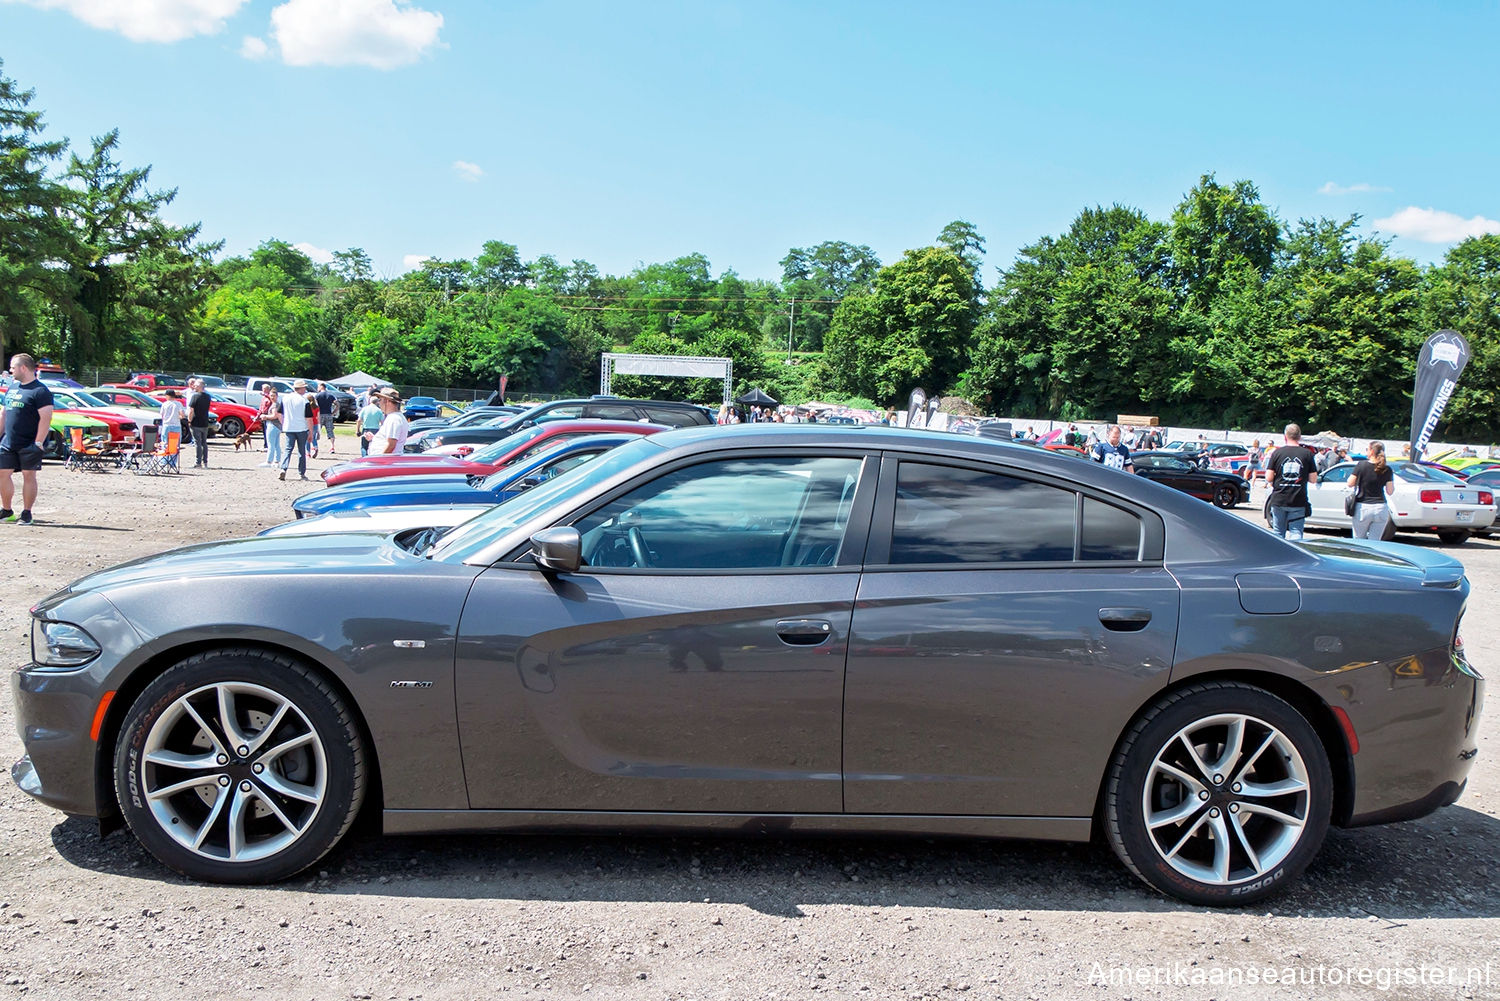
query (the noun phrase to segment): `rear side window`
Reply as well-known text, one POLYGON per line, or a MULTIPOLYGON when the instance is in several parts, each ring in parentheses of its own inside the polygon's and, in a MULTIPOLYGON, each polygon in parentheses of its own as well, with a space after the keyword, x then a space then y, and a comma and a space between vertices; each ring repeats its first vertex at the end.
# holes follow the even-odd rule
POLYGON ((1071 491, 1001 474, 905 461, 899 467, 890 559, 891 564, 973 564, 1072 561, 1075 547, 1076 494, 1071 491))
POLYGON ((685 408, 655 407, 648 405, 644 408, 649 418, 653 422, 672 427, 681 427, 708 424, 709 420, 705 414, 695 409, 685 408))
POLYGON ((626 421, 635 421, 640 419, 640 415, 633 406, 619 404, 589 404, 585 411, 586 417, 609 420, 626 421))
POLYGON ((1090 561, 1121 560, 1138 560, 1141 551, 1142 526, 1139 518, 1130 512, 1086 496, 1083 501, 1083 516, 1080 540, 1079 559, 1090 561))

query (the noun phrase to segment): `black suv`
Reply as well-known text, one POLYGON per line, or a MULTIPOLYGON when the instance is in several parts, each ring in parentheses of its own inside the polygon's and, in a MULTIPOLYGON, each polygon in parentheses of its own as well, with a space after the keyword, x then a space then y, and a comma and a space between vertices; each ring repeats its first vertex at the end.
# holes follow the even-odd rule
POLYGON ((607 396, 597 396, 587 399, 568 399, 539 404, 509 419, 499 418, 487 425, 438 430, 423 437, 420 442, 408 442, 407 451, 421 451, 446 445, 484 445, 535 426, 538 422, 565 419, 593 419, 636 422, 642 421, 674 428, 714 424, 714 420, 707 409, 695 404, 669 401, 631 400, 607 396))

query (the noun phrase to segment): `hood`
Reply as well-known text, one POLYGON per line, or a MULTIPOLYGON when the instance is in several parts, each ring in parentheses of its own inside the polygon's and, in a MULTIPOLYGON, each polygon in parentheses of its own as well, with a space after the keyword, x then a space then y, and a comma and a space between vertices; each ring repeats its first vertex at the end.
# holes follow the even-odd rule
POLYGON ((321 513, 351 507, 377 507, 389 504, 406 504, 414 502, 441 504, 452 503, 492 504, 490 493, 471 487, 467 477, 400 476, 374 479, 343 485, 307 495, 293 503, 294 510, 306 513, 321 513))
POLYGON ((81 578, 52 597, 145 584, 159 584, 211 577, 232 577, 291 572, 379 570, 412 557, 381 536, 340 536, 293 538, 248 538, 191 546, 135 560, 81 578))

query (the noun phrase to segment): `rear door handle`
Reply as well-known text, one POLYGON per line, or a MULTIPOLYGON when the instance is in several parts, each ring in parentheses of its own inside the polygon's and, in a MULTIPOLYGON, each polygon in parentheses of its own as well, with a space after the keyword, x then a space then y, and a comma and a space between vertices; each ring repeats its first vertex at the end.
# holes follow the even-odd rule
POLYGON ((1099 609, 1099 619, 1106 628, 1117 631, 1136 631, 1144 628, 1151 620, 1151 613, 1147 608, 1133 607, 1109 607, 1099 609))
POLYGON ((777 635, 785 642, 791 645, 817 645, 827 640, 832 633, 830 622, 826 620, 810 619, 787 619, 776 622, 777 635))

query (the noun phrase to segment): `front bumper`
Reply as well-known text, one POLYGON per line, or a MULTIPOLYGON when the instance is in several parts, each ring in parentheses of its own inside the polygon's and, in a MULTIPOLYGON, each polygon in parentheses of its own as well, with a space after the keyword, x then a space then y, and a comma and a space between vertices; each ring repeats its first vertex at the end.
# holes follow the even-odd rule
POLYGON ((12 684, 17 721, 25 753, 11 768, 12 778, 23 792, 51 807, 73 815, 99 816, 96 776, 97 746, 90 735, 95 713, 98 708, 97 690, 88 672, 64 674, 23 669, 13 674, 12 684))

